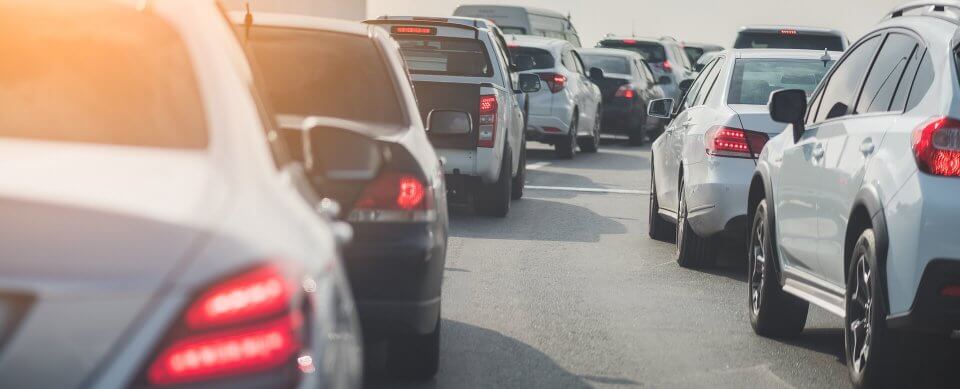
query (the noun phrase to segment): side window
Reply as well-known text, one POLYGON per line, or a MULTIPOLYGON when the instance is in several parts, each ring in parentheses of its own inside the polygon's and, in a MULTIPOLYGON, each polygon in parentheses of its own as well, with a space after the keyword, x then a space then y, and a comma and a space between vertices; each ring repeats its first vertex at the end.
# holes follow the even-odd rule
POLYGON ((924 55, 924 48, 921 46, 914 51, 905 71, 899 86, 897 88, 891 104, 890 110, 896 112, 901 112, 905 110, 908 98, 919 68, 921 60, 924 55))
POLYGON ((916 107, 929 90, 933 83, 935 76, 935 71, 930 58, 930 55, 925 55, 920 63, 919 69, 910 94, 906 108, 908 111, 916 107))
POLYGON ((856 108, 856 113, 885 112, 890 109, 893 97, 902 81, 904 72, 918 45, 915 39, 907 35, 898 33, 890 33, 884 43, 867 77, 856 108))
POLYGON ((855 102, 864 74, 867 70, 881 41, 880 36, 874 36, 865 41, 854 49, 837 67, 832 74, 823 92, 823 96, 819 104, 815 121, 818 122, 851 114, 853 110, 851 106, 855 102))
POLYGON ((697 97, 707 76, 713 69, 716 65, 718 61, 712 61, 708 66, 704 72, 699 75, 691 86, 686 95, 684 99, 683 107, 686 108, 693 107, 697 97))
POLYGON ((822 90, 821 93, 817 94, 813 100, 809 103, 807 114, 805 118, 805 124, 808 126, 814 123, 815 117, 816 119, 817 108, 822 100, 823 96, 822 90))
POLYGON ((586 75, 587 73, 585 69, 585 67, 579 54, 574 51, 571 51, 572 54, 574 58, 574 62, 578 72, 581 74, 586 75))
POLYGON ((577 67, 575 61, 573 57, 572 50, 568 49, 564 49, 564 50, 561 56, 561 61, 564 66, 569 70, 573 72, 578 72, 577 67))
POLYGON ((704 105, 716 87, 716 84, 720 74, 723 72, 724 58, 721 57, 716 60, 716 64, 707 77, 699 97, 697 98, 696 103, 698 105, 704 105))
POLYGON ((651 85, 655 85, 657 81, 656 77, 653 76, 653 73, 649 66, 646 62, 641 62, 641 69, 644 73, 651 85))
POLYGON ((675 45, 671 45, 671 50, 674 54, 675 58, 679 61, 681 65, 687 69, 691 69, 692 67, 689 60, 683 52, 679 47, 675 45))
POLYGON ((639 81, 639 85, 644 89, 649 88, 649 81, 647 77, 643 71, 641 65, 637 60, 632 61, 633 66, 633 70, 636 74, 636 77, 639 81))

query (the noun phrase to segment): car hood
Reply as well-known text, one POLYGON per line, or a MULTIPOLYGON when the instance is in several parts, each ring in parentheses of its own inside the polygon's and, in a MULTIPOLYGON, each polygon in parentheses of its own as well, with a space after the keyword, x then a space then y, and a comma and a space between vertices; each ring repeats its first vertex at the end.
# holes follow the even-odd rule
POLYGON ((215 225, 218 210, 227 202, 225 185, 207 153, 0 140, 0 193, 0 387, 78 387, 163 289, 166 279, 185 266, 192 252, 215 225))
POLYGON ((738 116, 743 129, 751 131, 764 132, 772 136, 781 133, 786 128, 786 124, 773 121, 766 106, 760 105, 730 105, 730 107, 738 116))

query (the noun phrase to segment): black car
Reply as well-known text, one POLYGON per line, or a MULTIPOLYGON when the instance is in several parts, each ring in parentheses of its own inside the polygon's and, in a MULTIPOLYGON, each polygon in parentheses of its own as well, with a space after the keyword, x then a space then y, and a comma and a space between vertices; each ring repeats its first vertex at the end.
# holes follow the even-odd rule
MULTIPOLYGON (((387 32, 375 26, 313 18, 253 13, 253 23, 243 33, 265 79, 265 89, 280 116, 279 123, 289 144, 298 144, 293 153, 304 160, 310 181, 325 198, 317 206, 322 211, 336 214, 351 225, 354 239, 344 248, 344 261, 367 346, 386 346, 386 371, 392 375, 414 378, 429 378, 436 374, 439 359, 441 288, 447 249, 448 223, 445 182, 440 161, 429 140, 397 45, 387 32)), ((466 112, 434 111, 428 117, 436 124, 433 129, 444 132, 444 127, 469 125, 470 117, 466 112)))
POLYGON ((629 51, 617 49, 579 49, 578 52, 587 68, 600 68, 603 72, 603 78, 595 78, 591 80, 600 87, 603 101, 603 117, 602 128, 603 132, 627 134, 631 145, 641 145, 647 135, 652 137, 661 132, 665 124, 661 120, 647 116, 646 107, 650 101, 667 97, 646 62, 639 54, 629 51))

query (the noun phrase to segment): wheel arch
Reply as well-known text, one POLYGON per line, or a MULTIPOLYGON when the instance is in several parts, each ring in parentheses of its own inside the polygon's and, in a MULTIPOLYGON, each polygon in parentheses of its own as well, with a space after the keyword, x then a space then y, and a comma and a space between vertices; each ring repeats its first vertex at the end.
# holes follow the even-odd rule
POLYGON ((781 262, 777 241, 777 237, 776 212, 773 197, 772 183, 767 165, 761 162, 757 167, 752 178, 748 192, 747 207, 747 219, 750 224, 748 228, 748 237, 752 232, 753 220, 755 216, 757 207, 761 200, 767 199, 767 223, 769 230, 769 238, 771 241, 772 251, 770 254, 773 258, 772 264, 773 264, 778 276, 780 284, 783 285, 786 279, 781 262))
POLYGON ((857 194, 850 212, 845 233, 843 257, 844 261, 844 280, 847 279, 851 260, 851 256, 859 237, 863 231, 869 228, 873 229, 876 245, 875 250, 877 266, 879 271, 878 276, 882 293, 881 299, 885 307, 889 307, 886 278, 886 264, 889 242, 886 221, 883 210, 881 198, 877 190, 871 186, 864 186, 857 194))

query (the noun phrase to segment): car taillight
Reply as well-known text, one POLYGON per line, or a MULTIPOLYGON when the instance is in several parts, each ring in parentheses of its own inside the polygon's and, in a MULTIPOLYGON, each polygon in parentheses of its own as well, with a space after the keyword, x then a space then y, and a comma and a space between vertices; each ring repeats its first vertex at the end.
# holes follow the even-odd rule
POLYGON ((914 155, 920 170, 933 175, 956 177, 960 176, 960 120, 942 117, 928 121, 913 132, 913 147, 914 155))
POLYGON ((672 64, 668 61, 670 60, 665 60, 661 65, 662 69, 666 71, 672 71, 672 64))
POLYGON ((290 304, 292 292, 282 272, 275 265, 264 265, 217 283, 210 287, 191 303, 173 332, 174 336, 163 343, 146 370, 146 379, 150 385, 159 386, 199 382, 219 378, 236 376, 272 370, 287 365, 296 366, 296 358, 302 349, 302 317, 299 310, 293 310, 290 304))
POLYGON ((940 292, 941 296, 945 297, 956 298, 960 297, 960 285, 949 285, 942 288, 940 292))
POLYGON ((432 193, 424 181, 413 175, 391 172, 385 172, 365 187, 349 216, 348 220, 352 222, 398 222, 427 221, 431 220, 434 214, 431 210, 432 204, 432 193))
POLYGON ((636 44, 637 42, 636 40, 630 39, 624 39, 622 42, 625 44, 632 45, 636 44))
POLYGON ((633 99, 636 95, 634 90, 632 86, 624 85, 619 88, 616 92, 614 97, 629 99, 633 99))
POLYGON ((782 29, 781 31, 780 29, 780 34, 783 35, 794 36, 798 35, 798 31, 793 29, 782 29))
POLYGON ((561 74, 553 73, 539 73, 540 78, 548 84, 549 90, 553 93, 559 93, 564 89, 567 82, 567 77, 561 74))
POLYGON ((478 143, 479 147, 488 148, 494 147, 497 128, 498 101, 495 95, 482 95, 479 101, 479 130, 478 143))
POLYGON ((739 129, 720 126, 715 126, 706 132, 704 140, 707 154, 715 156, 742 158, 758 158, 769 138, 766 133, 749 131, 739 129))

